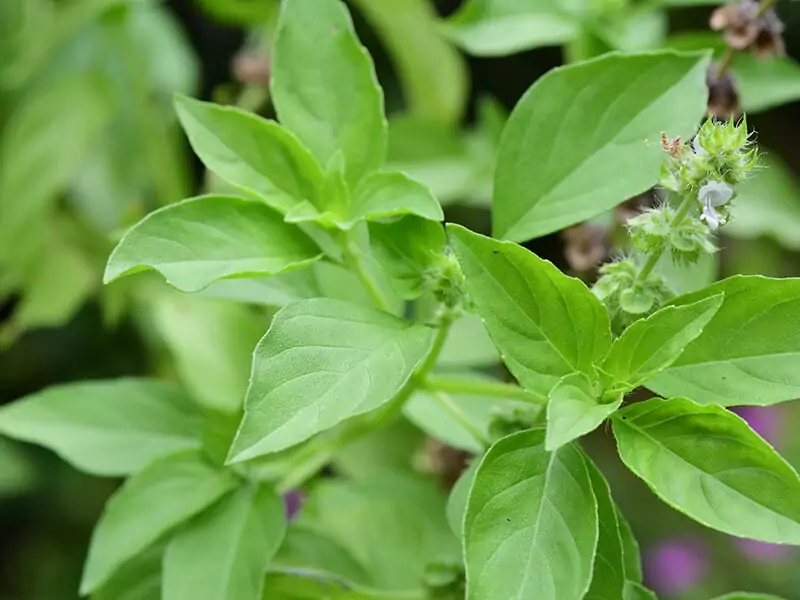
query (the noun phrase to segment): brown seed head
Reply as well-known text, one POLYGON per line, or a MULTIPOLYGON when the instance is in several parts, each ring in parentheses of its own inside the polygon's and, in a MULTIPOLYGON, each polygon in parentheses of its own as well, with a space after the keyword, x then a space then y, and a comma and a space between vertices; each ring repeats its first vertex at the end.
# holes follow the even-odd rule
POLYGON ((741 108, 735 79, 730 70, 726 70, 720 76, 720 63, 712 63, 708 69, 706 79, 709 92, 706 116, 713 116, 721 120, 736 119, 741 115, 741 108))
POLYGON ((725 5, 715 10, 711 16, 710 21, 711 29, 724 32, 724 39, 727 45, 736 50, 752 49, 757 56, 764 56, 772 54, 781 55, 785 52, 782 36, 784 27, 774 10, 770 9, 763 13, 759 3, 755 0, 743 0, 738 3, 725 5))

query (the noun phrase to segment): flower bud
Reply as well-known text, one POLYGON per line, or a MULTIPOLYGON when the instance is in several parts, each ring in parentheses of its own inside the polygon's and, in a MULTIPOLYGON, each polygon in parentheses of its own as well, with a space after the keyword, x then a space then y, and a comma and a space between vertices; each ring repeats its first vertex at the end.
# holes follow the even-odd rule
POLYGON ((649 210, 629 220, 626 225, 628 229, 632 242, 636 248, 646 253, 660 253, 666 245, 670 234, 670 223, 676 212, 667 205, 661 207, 649 210))

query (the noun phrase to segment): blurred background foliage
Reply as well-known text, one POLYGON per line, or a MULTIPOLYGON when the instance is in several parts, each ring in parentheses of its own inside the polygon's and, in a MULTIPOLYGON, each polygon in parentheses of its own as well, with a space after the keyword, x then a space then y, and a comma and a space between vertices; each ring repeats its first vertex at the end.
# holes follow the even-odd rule
MULTIPOLYGON (((248 287, 216 284, 197 297, 176 294, 154 277, 143 276, 102 287, 102 271, 109 251, 124 229, 158 206, 225 186, 204 173, 180 132, 171 102, 173 92, 240 106, 272 117, 268 96, 270 35, 278 7, 275 0, 0 0, 0 404, 59 382, 130 375, 155 375, 181 381, 207 410, 225 411, 227 399, 242 397, 252 348, 265 329, 275 306, 302 295, 349 295, 355 284, 335 269, 316 269, 310 274, 248 287)), ((527 88, 550 67, 614 50, 723 48, 720 36, 707 28, 713 4, 689 0, 350 0, 357 30, 374 57, 390 117, 390 162, 428 184, 446 207, 448 219, 488 233, 494 155, 507 114, 527 88)), ((776 8, 785 25, 786 56, 758 59, 748 54, 737 54, 733 66, 743 108, 765 154, 765 168, 744 186, 717 258, 674 283, 680 289, 700 287, 713 278, 739 273, 800 276, 800 144, 800 3, 781 1, 776 8)), ((46 451, 0 438, 0 600, 64 600, 74 598, 92 525, 117 481, 83 476, 46 451)), ((588 440, 644 550, 647 583, 667 598, 699 600, 734 589, 767 591, 800 600, 800 550, 737 540, 701 528, 661 504, 617 462, 602 430, 588 440)), ((337 470, 362 474, 387 465, 402 465, 423 446, 427 468, 453 483, 445 454, 425 443, 421 431, 403 420, 380 440, 362 439, 335 459, 337 470)), ((799 408, 793 404, 740 412, 798 468, 800 464, 799 408)), ((480 344, 482 334, 468 318, 456 329, 444 357, 487 367, 497 362, 495 351, 480 344)), ((580 264, 580 237, 555 233, 527 245, 565 270, 592 277, 580 264)), ((426 406, 412 403, 406 416, 424 429, 426 406)))

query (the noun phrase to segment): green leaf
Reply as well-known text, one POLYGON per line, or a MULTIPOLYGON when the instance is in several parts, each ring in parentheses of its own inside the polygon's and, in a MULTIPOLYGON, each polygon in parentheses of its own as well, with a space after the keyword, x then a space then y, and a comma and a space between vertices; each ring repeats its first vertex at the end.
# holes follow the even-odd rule
POLYGON ((270 488, 249 486, 238 490, 200 515, 175 535, 169 543, 164 556, 163 579, 163 600, 259 600, 264 580, 263 574, 282 542, 286 528, 285 511, 282 499, 270 488))
POLYGON ((524 241, 553 232, 600 214, 623 201, 651 187, 658 178, 664 152, 658 142, 661 131, 689 138, 705 112, 707 96, 705 76, 709 60, 707 53, 688 53, 660 52, 641 54, 613 54, 554 70, 538 80, 525 94, 512 113, 503 135, 497 161, 493 207, 493 231, 496 236, 516 241, 524 241))
POLYGON ((183 291, 196 292, 221 278, 274 275, 302 266, 320 257, 320 250, 303 232, 291 225, 284 223, 280 215, 261 202, 234 197, 220 196, 201 196, 170 205, 151 213, 127 232, 110 256, 104 277, 105 284, 126 275, 150 269, 160 272, 171 285, 183 291))
POLYGON ((469 495, 480 461, 475 459, 470 465, 460 476, 451 490, 446 507, 446 514, 449 526, 459 539, 463 538, 464 523, 469 495))
POLYGON ((652 399, 626 407, 614 416, 613 427, 622 459, 631 470, 645 481, 662 500, 704 525, 736 536, 768 542, 800 544, 800 477, 786 462, 739 417, 720 407, 698 405, 686 399, 652 399))
POLYGON ((777 596, 766 594, 742 592, 735 592, 717 597, 713 600, 784 600, 777 596))
POLYGON ((549 0, 533 3, 522 0, 467 0, 458 11, 443 24, 443 31, 468 53, 479 56, 501 56, 529 50, 537 47, 559 45, 575 38, 579 32, 579 24, 574 18, 560 10, 559 3, 549 0))
POLYGON ((505 598, 534 598, 542 600, 581 600, 589 588, 598 533, 598 512, 586 464, 579 450, 571 444, 551 454, 544 450, 545 431, 538 429, 517 433, 502 439, 493 446, 481 461, 470 494, 465 522, 465 554, 469 600, 505 598))
POLYGON ((161 589, 161 567, 163 552, 163 544, 155 544, 123 565, 108 581, 91 595, 91 600, 162 600, 161 589))
POLYGON ((744 52, 737 52, 734 59, 732 68, 741 97, 744 110, 749 114, 764 111, 800 99, 800 64, 788 57, 772 57, 761 59, 750 53, 744 52))
POLYGON ((467 313, 452 325, 437 364, 441 368, 458 367, 482 367, 494 365, 500 362, 500 355, 487 331, 482 319, 478 315, 467 313))
POLYGON ((422 184, 399 172, 385 171, 380 171, 372 174, 361 181, 355 191, 351 208, 352 219, 356 220, 363 217, 371 220, 405 214, 412 214, 435 221, 443 220, 443 212, 438 202, 427 188, 422 184))
POLYGON ((611 343, 609 319, 605 308, 581 281, 564 275, 555 266, 516 244, 496 241, 471 232, 459 226, 448 225, 448 230, 455 252, 466 278, 468 290, 506 364, 522 386, 542 395, 547 395, 562 376, 576 372, 592 375, 594 366, 606 353, 611 343))
POLYGON ((592 488, 597 502, 598 511, 599 529, 597 548, 594 560, 592 580, 589 590, 584 596, 585 600, 618 600, 622 598, 626 579, 623 545, 620 534, 616 508, 611 493, 609 486, 602 473, 588 458, 584 457, 592 484, 592 488))
POLYGON ((381 165, 386 155, 387 127, 383 112, 383 95, 376 78, 371 58, 356 37, 349 14, 340 0, 290 0, 283 3, 276 32, 271 89, 277 113, 282 124, 291 130, 312 153, 321 165, 326 165, 339 150, 346 160, 346 181, 352 186, 381 165))
POLYGON ((437 26, 435 10, 427 0, 395 0, 391 2, 375 2, 371 0, 359 0, 355 3, 365 15, 372 26, 377 31, 390 54, 402 84, 407 111, 411 115, 451 125, 457 124, 463 114, 468 96, 468 75, 466 62, 456 50, 442 38, 437 26))
POLYGON ((725 227, 725 234, 744 239, 752 239, 762 235, 771 237, 784 247, 791 250, 800 250, 800 187, 795 176, 788 167, 777 155, 767 154, 761 157, 763 168, 757 170, 752 177, 737 187, 735 201, 732 208, 732 217, 725 227))
POLYGON ((368 477, 376 472, 387 471, 397 471, 410 472, 414 470, 414 463, 420 449, 425 443, 424 434, 405 418, 398 418, 390 425, 358 437, 337 452, 332 461, 333 466, 338 474, 353 479, 368 477))
POLYGON ((701 404, 740 405, 769 405, 800 397, 800 371, 796 368, 800 352, 800 279, 775 279, 756 276, 735 276, 716 283, 700 291, 677 298, 671 304, 684 306, 721 293, 725 294, 722 305, 700 335, 690 343, 675 362, 646 383, 648 388, 663 396, 686 396, 701 404))
POLYGON ((179 375, 183 383, 197 401, 204 406, 228 413, 240 411, 247 388, 253 349, 267 327, 266 320, 259 317, 247 307, 227 302, 208 300, 167 290, 167 293, 159 294, 151 300, 156 326, 174 360, 179 375))
POLYGON ((624 588, 623 600, 657 600, 655 593, 654 593, 640 584, 632 581, 627 581, 624 588))
POLYGON ((370 242, 375 258, 384 268, 389 276, 392 288, 399 297, 406 299, 415 299, 421 295, 431 271, 444 256, 445 237, 444 230, 440 223, 413 216, 408 216, 386 223, 373 222, 369 224, 370 242))
POLYGON ((0 432, 10 437, 44 446, 51 449, 77 468, 92 474, 104 476, 119 476, 135 473, 156 458, 177 451, 199 447, 199 431, 193 417, 191 403, 180 388, 163 382, 144 379, 118 379, 114 380, 63 384, 31 395, 0 408, 0 432))
POLYGON ((639 545, 627 520, 617 506, 617 520, 619 528, 619 533, 623 548, 625 567, 625 576, 627 580, 638 583, 642 583, 643 575, 639 545))
POLYGON ((267 204, 284 213, 304 200, 317 204, 323 175, 315 160, 293 135, 278 124, 235 107, 221 106, 177 95, 175 102, 178 115, 194 150, 206 166, 228 183, 245 191, 262 197, 267 204))
POLYGON ((88 594, 102 585, 124 564, 176 526, 202 511, 220 497, 235 487, 237 479, 233 473, 211 469, 195 452, 183 452, 158 459, 127 481, 110 499, 93 533, 81 584, 81 594, 88 594))
POLYGON ((372 309, 329 299, 313 299, 288 306, 277 313, 269 330, 256 347, 250 384, 245 403, 245 413, 229 456, 229 461, 238 462, 292 446, 352 416, 373 410, 391 399, 408 380, 413 370, 427 353, 432 341, 433 329, 409 323, 391 315, 372 309))
POLYGON ((671 365, 680 355, 688 344, 702 333, 703 329, 714 316, 723 303, 723 293, 694 303, 681 306, 669 306, 658 311, 647 318, 636 321, 614 342, 601 368, 613 378, 615 386, 621 384, 625 387, 621 390, 626 392, 634 389, 657 373, 671 365))
POLYGON ((338 542, 361 565, 370 577, 369 586, 383 590, 411 590, 418 587, 427 563, 447 557, 454 558, 459 556, 458 544, 445 519, 445 496, 433 480, 410 474, 383 472, 355 481, 325 480, 315 487, 298 518, 298 524, 312 529, 338 542))
POLYGON ((610 401, 603 401, 601 391, 587 376, 581 373, 573 373, 562 378, 550 392, 547 408, 547 425, 546 450, 553 451, 595 429, 621 405, 622 393, 615 394, 610 401))
POLYGON ((274 306, 280 307, 303 299, 326 296, 320 289, 315 272, 317 268, 324 264, 329 264, 335 268, 340 268, 344 274, 349 272, 342 267, 320 261, 306 268, 297 269, 278 275, 265 277, 241 279, 225 279, 213 283, 197 293, 201 296, 259 305, 274 306))

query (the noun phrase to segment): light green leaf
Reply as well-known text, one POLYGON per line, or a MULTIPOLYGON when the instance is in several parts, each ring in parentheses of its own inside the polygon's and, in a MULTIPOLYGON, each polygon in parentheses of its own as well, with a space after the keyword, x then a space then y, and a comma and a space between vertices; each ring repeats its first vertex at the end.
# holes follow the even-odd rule
POLYGON ((701 253, 697 262, 690 265, 678 264, 674 262, 669 254, 665 253, 656 265, 655 271, 663 277, 666 285, 675 295, 680 295, 694 292, 710 285, 719 279, 718 275, 719 269, 719 254, 701 253))
POLYGON ((438 202, 424 185, 399 172, 382 171, 371 174, 361 181, 355 191, 351 208, 352 219, 356 220, 363 217, 371 220, 405 214, 412 214, 435 221, 443 220, 443 212, 438 202))
POLYGON ((405 418, 398 418, 391 425, 373 431, 355 439, 337 452, 332 461, 333 466, 338 474, 353 479, 371 476, 375 472, 388 471, 409 472, 414 470, 414 463, 419 451, 425 444, 425 435, 405 418))
POLYGON ((496 236, 516 241, 524 241, 550 233, 600 214, 650 187, 657 181, 664 154, 658 141, 661 131, 690 138, 705 111, 707 98, 705 78, 709 57, 706 53, 665 53, 611 54, 585 62, 552 70, 529 89, 514 109, 504 132, 497 161, 493 206, 493 229, 496 236))
POLYGON ((221 106, 177 95, 175 103, 178 115, 194 150, 206 166, 228 183, 245 191, 262 197, 267 204, 284 213, 303 201, 317 203, 323 176, 313 157, 292 134, 278 124, 235 107, 221 106))
POLYGON ((579 23, 574 18, 560 10, 559 3, 549 0, 532 3, 521 0, 469 0, 463 4, 459 11, 443 23, 443 31, 468 53, 480 56, 501 56, 520 52, 541 46, 559 45, 576 37, 579 31, 579 23))
POLYGON ((88 594, 102 585, 124 564, 176 526, 202 511, 237 485, 237 477, 229 471, 216 471, 209 466, 194 452, 185 452, 164 457, 153 462, 123 485, 110 499, 93 533, 81 584, 81 594, 88 594))
POLYGON ((429 561, 459 557, 458 544, 445 519, 445 496, 433 480, 410 474, 383 472, 354 481, 326 480, 315 487, 298 518, 298 524, 316 531, 338 542, 361 565, 371 578, 370 586, 382 590, 412 590, 418 588, 426 565, 429 561))
POLYGON ((263 486, 248 486, 238 490, 200 515, 175 535, 169 543, 164 556, 163 577, 163 600, 259 600, 264 580, 263 574, 282 542, 286 528, 285 511, 282 499, 270 488, 263 486))
POLYGON ((616 509, 609 486, 602 473, 588 458, 584 457, 591 481, 598 508, 599 532, 591 585, 585 596, 585 600, 618 600, 622 598, 626 580, 623 545, 620 535, 616 509))
POLYGON ((493 446, 481 461, 470 494, 464 528, 468 600, 507 598, 535 598, 539 600, 581 600, 589 588, 598 533, 598 511, 585 461, 577 447, 569 445, 551 454, 544 450, 545 431, 538 429, 517 433, 502 439, 493 446))
POLYGON ((594 430, 619 407, 622 401, 622 393, 615 394, 609 401, 603 401, 601 389, 582 373, 573 373, 562 378, 550 392, 547 408, 547 425, 546 450, 553 451, 577 438, 594 430))
POLYGON ((733 63, 733 72, 741 95, 741 99, 744 110, 749 114, 764 111, 800 99, 800 65, 790 57, 772 57, 760 59, 750 52, 738 52, 733 63))
POLYGON ((338 578, 326 575, 286 572, 288 573, 268 573, 266 579, 263 600, 408 600, 415 597, 416 590, 410 593, 405 591, 393 592, 380 591, 351 586, 338 578))
POLYGON ((501 352, 504 361, 523 387, 546 396, 562 376, 576 372, 592 375, 595 364, 605 355, 611 343, 608 312, 581 281, 564 275, 555 266, 516 244, 496 241, 471 232, 459 226, 447 225, 450 238, 466 279, 468 289, 494 342, 501 352))
POLYGON ((454 126, 463 115, 468 95, 468 75, 466 63, 462 56, 443 39, 437 26, 435 10, 427 0, 395 0, 391 2, 375 2, 371 0, 358 0, 356 4, 379 34, 392 58, 401 81, 408 114, 454 126))
POLYGON ((267 327, 266 320, 259 317, 247 307, 227 302, 210 300, 168 291, 151 299, 156 326, 174 360, 180 378, 193 397, 204 406, 228 413, 240 411, 247 388, 253 349, 267 327))
POLYGON ((766 154, 761 157, 763 168, 757 170, 752 177, 737 187, 735 201, 732 208, 732 217, 725 227, 724 234, 745 239, 752 239, 762 235, 770 236, 784 247, 791 250, 800 250, 800 187, 794 175, 781 159, 776 154, 766 154))
POLYGON ((443 368, 454 367, 478 367, 494 365, 500 362, 500 355, 485 327, 482 320, 478 315, 467 313, 452 325, 437 365, 443 368))
POLYGON ((451 490, 446 507, 446 514, 449 526, 459 539, 463 538, 464 521, 466 512, 469 495, 480 461, 479 459, 473 461, 470 465, 461 475, 451 490))
POLYGON ((190 402, 180 388, 163 382, 144 379, 118 379, 114 380, 62 384, 20 399, 0 409, 0 432, 10 437, 44 446, 51 449, 77 468, 92 474, 104 476, 119 476, 134 473, 156 458, 177 451, 199 447, 199 433, 190 402))
POLYGON ((625 565, 625 576, 627 580, 632 582, 641 583, 643 576, 639 545, 628 522, 617 506, 617 520, 619 528, 619 534, 622 542, 625 565))
MULTIPOLYGON (((199 292, 199 296, 228 300, 253 304, 280 307, 304 299, 316 297, 328 296, 320 291, 319 284, 315 275, 315 270, 322 265, 327 263, 320 261, 307 268, 296 269, 279 275, 265 277, 241 279, 225 279, 213 283, 199 292)), ((336 265, 330 265, 339 268, 346 273, 345 269, 336 265)))
POLYGON ((255 350, 250 385, 245 402, 245 413, 228 459, 237 462, 290 447, 352 416, 373 410, 391 399, 406 382, 431 345, 434 330, 420 325, 412 325, 394 316, 372 309, 329 299, 313 299, 287 306, 277 313, 270 328, 255 350))
POLYGON ((640 584, 632 581, 627 581, 625 585, 623 600, 657 600, 655 593, 654 593, 640 584))
POLYGON ((663 396, 687 396, 702 404, 737 405, 769 405, 800 397, 800 371, 796 368, 800 353, 800 279, 775 279, 756 276, 735 276, 716 283, 700 291, 677 298, 671 304, 684 306, 721 293, 725 294, 722 306, 705 327, 702 334, 689 344, 677 360, 646 383, 648 388, 663 396))
POLYGON ((694 303, 681 306, 669 306, 658 311, 647 318, 636 321, 613 344, 601 368, 615 380, 614 386, 622 385, 622 392, 633 390, 651 377, 671 364, 678 358, 688 344, 702 333, 703 329, 718 311, 723 301, 723 293, 694 303))
POLYGON ((389 277, 392 288, 399 297, 406 299, 415 299, 421 295, 431 271, 444 257, 445 236, 444 229, 440 223, 410 215, 387 223, 374 222, 369 224, 370 242, 375 258, 384 268, 389 277))
POLYGON ((383 112, 383 94, 376 78, 371 58, 356 37, 349 14, 341 0, 289 0, 282 5, 275 40, 271 89, 277 113, 282 124, 291 129, 323 166, 338 152, 342 152, 346 162, 346 180, 352 186, 381 165, 386 155, 387 127, 383 112))
POLYGON ((161 567, 163 552, 163 544, 155 544, 123 565, 108 581, 91 595, 91 600, 162 600, 161 589, 161 567))
POLYGON ((769 594, 765 594, 742 592, 735 592, 717 597, 713 600, 783 600, 782 598, 769 594))
POLYGON ((736 536, 768 542, 800 544, 800 476, 738 416, 720 407, 698 405, 686 399, 652 399, 645 402, 634 404, 618 412, 613 419, 613 427, 622 460, 631 470, 645 481, 662 500, 704 525, 736 536))
POLYGON ((232 277, 262 276, 278 274, 306 264, 319 258, 320 250, 302 231, 284 222, 279 214, 261 202, 228 196, 201 196, 170 205, 151 213, 127 232, 110 256, 104 277, 106 283, 123 276, 150 269, 160 272, 170 284, 183 291, 197 291, 217 280, 232 277))

